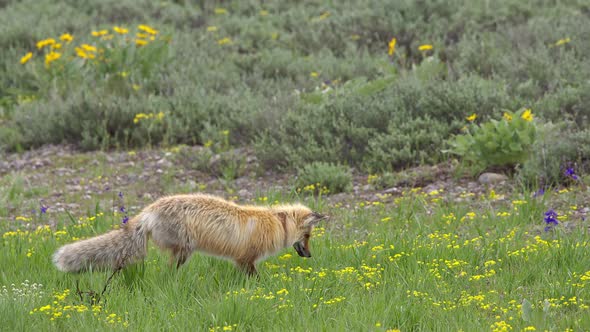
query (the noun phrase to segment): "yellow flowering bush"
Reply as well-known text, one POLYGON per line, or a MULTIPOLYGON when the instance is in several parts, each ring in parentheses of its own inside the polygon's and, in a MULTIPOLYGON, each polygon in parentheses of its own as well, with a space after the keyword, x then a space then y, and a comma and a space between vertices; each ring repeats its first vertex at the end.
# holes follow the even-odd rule
POLYGON ((49 38, 37 41, 35 51, 28 52, 19 59, 20 64, 29 69, 36 80, 42 94, 55 87, 65 94, 71 86, 82 80, 102 81, 112 87, 111 92, 118 93, 122 91, 137 91, 139 86, 136 82, 149 76, 155 66, 162 62, 163 58, 167 52, 168 37, 161 38, 159 31, 152 27, 141 24, 134 29, 129 27, 115 26, 110 29, 93 30, 88 36, 75 36, 69 33, 65 33, 56 38, 49 38), (54 79, 63 84, 53 84, 54 79), (43 70, 36 69, 42 64, 43 70))
POLYGON ((480 125, 472 123, 478 118, 475 113, 466 119, 473 124, 465 128, 463 134, 455 136, 450 142, 451 148, 448 152, 459 155, 476 173, 490 167, 513 167, 526 161, 530 155, 537 133, 536 126, 533 120, 533 112, 529 109, 523 109, 515 113, 504 112, 502 119, 489 121, 480 125))

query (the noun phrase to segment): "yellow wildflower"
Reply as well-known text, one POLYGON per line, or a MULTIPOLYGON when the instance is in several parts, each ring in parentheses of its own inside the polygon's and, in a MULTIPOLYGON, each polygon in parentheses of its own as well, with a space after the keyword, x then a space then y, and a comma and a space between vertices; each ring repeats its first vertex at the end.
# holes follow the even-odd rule
POLYGON ((226 38, 223 38, 217 41, 218 46, 219 45, 223 45, 230 44, 232 43, 232 40, 228 37, 224 37, 226 38))
POLYGON ((419 51, 426 51, 431 50, 433 49, 433 45, 429 44, 422 44, 424 45, 420 45, 418 48, 419 51))
POLYGON ((504 112, 503 117, 506 121, 511 121, 513 117, 512 116, 510 113, 506 112, 504 112))
POLYGON ((64 33, 58 38, 62 41, 67 42, 65 43, 69 43, 75 38, 70 34, 68 33, 64 33))
POLYGON ((84 50, 88 52, 96 52, 97 50, 98 49, 94 46, 86 44, 82 44, 81 47, 84 50))
POLYGON ((395 37, 393 38, 392 38, 388 45, 388 55, 391 56, 394 54, 395 50, 396 43, 397 41, 395 37))
POLYGON ((477 113, 476 115, 475 113, 471 115, 466 118, 468 120, 466 121, 472 122, 476 120, 477 118, 477 113))
POLYGON ((150 27, 151 26, 144 25, 140 25, 139 24, 138 29, 143 31, 151 35, 155 35, 158 34, 158 30, 156 30, 150 27))
POLYGON ((55 44, 55 39, 51 38, 49 38, 44 40, 38 41, 36 45, 38 49, 41 49, 45 47, 45 46, 49 46, 55 44))
POLYGON ((567 38, 560 39, 553 45, 556 46, 560 46, 568 43, 572 41, 571 40, 568 36, 567 38))
POLYGON ((84 49, 80 47, 76 47, 75 50, 77 56, 84 59, 94 59, 95 57, 96 56, 92 53, 87 53, 84 49))
POLYGON ((143 46, 148 44, 149 43, 145 40, 140 39, 136 39, 135 41, 137 46, 143 46))
POLYGON ((215 8, 214 11, 215 14, 218 15, 222 15, 227 14, 227 10, 224 8, 215 8))
POLYGON ((57 60, 61 57, 61 53, 51 51, 50 53, 46 54, 45 59, 45 64, 48 68, 52 61, 53 62, 57 60))
POLYGON ((33 55, 32 52, 28 52, 27 54, 20 59, 20 63, 24 65, 25 64, 31 59, 33 55))
POLYGON ((43 312, 51 309, 51 305, 45 305, 47 306, 40 307, 39 310, 41 312, 43 312))
POLYGON ((109 32, 108 30, 104 29, 102 30, 96 31, 92 31, 91 34, 92 36, 97 37, 103 36, 108 34, 109 32))
POLYGON ((524 113, 521 116, 522 119, 529 122, 533 120, 533 115, 531 109, 525 109, 524 113))
POLYGON ((130 31, 128 29, 117 26, 115 26, 113 27, 113 31, 114 31, 119 34, 126 34, 130 31))
POLYGON ((270 13, 266 10, 262 10, 258 13, 262 16, 266 16, 270 13))
POLYGON ((310 75, 310 76, 315 78, 319 76, 319 74, 318 73, 314 71, 315 72, 311 72, 310 75))
POLYGON ((207 28, 207 32, 214 32, 218 31, 218 28, 215 26, 208 26, 207 28))

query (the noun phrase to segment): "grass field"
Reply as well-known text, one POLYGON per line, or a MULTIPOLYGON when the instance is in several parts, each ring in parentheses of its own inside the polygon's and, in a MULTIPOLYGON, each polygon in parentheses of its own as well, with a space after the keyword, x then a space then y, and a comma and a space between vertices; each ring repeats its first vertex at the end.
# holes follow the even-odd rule
POLYGON ((590 99, 590 6, 587 0, 489 0, 307 1, 192 1, 105 0, 100 1, 0 0, 0 259, 0 331, 134 330, 207 331, 590 331, 589 193, 590 149, 589 111, 590 99), (151 247, 146 261, 123 270, 108 283, 109 271, 65 275, 51 265, 51 256, 59 246, 121 226, 121 221, 162 195, 202 191, 243 203, 268 204, 301 201, 333 218, 315 230, 311 242, 313 259, 302 259, 289 249, 259 264, 260 278, 247 278, 228 262, 197 254, 179 270, 168 268, 166 255, 151 247), (508 173, 505 183, 490 187, 474 180, 482 171, 508 173))
MULTIPOLYGON (((366 331, 411 330, 517 331, 528 330, 577 331, 590 327, 588 232, 579 224, 577 207, 566 205, 576 197, 574 192, 549 193, 536 197, 527 195, 504 198, 498 193, 480 197, 466 192, 461 203, 448 202, 443 192, 424 192, 413 190, 396 197, 385 195, 378 201, 358 202, 349 208, 315 199, 305 199, 310 206, 333 215, 332 221, 315 229, 311 243, 313 259, 302 259, 289 249, 259 265, 259 279, 249 279, 236 270, 231 263, 196 254, 179 270, 169 269, 166 256, 152 248, 145 263, 132 266, 115 277, 104 294, 92 296, 91 291, 100 294, 110 273, 98 272, 71 275, 59 272, 51 265, 50 255, 62 244, 103 232, 119 225, 121 216, 99 207, 88 216, 41 213, 30 220, 21 216, 20 222, 42 225, 35 229, 2 229, 0 312, 4 329, 11 330, 101 330, 107 329, 164 330, 360 330, 366 331), (564 208, 556 211, 559 224, 550 228, 553 216, 543 216, 550 208, 548 201, 567 203, 564 208), (57 221, 57 227, 42 226, 50 221, 57 221)), ((270 192, 256 201, 289 201, 292 197, 270 192)))

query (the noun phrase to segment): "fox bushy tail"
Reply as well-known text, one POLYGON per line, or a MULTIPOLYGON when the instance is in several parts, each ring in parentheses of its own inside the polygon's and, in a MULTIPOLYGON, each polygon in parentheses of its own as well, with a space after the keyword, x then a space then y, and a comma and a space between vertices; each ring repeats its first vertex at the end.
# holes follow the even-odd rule
POLYGON ((136 218, 119 229, 88 239, 65 245, 58 249, 53 256, 53 262, 58 269, 65 272, 77 272, 91 268, 103 269, 108 268, 115 270, 122 268, 128 264, 142 259, 146 256, 147 250, 147 242, 148 234, 146 225, 136 218))

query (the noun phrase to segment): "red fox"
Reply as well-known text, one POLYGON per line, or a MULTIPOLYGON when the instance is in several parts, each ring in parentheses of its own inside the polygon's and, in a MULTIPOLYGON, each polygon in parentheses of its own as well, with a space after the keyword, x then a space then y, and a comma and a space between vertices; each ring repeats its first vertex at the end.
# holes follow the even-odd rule
POLYGON ((239 268, 249 275, 257 274, 256 263, 282 249, 292 245, 300 257, 311 257, 309 241, 313 227, 320 221, 328 218, 300 204, 284 205, 270 207, 242 206, 215 196, 203 194, 191 194, 162 197, 144 209, 120 228, 99 236, 63 246, 53 255, 53 262, 59 270, 66 272, 77 272, 90 268, 111 268, 116 271, 133 262, 143 259, 147 253, 147 241, 149 236, 162 249, 170 250, 171 254, 170 264, 179 267, 196 251, 233 260, 239 268))

